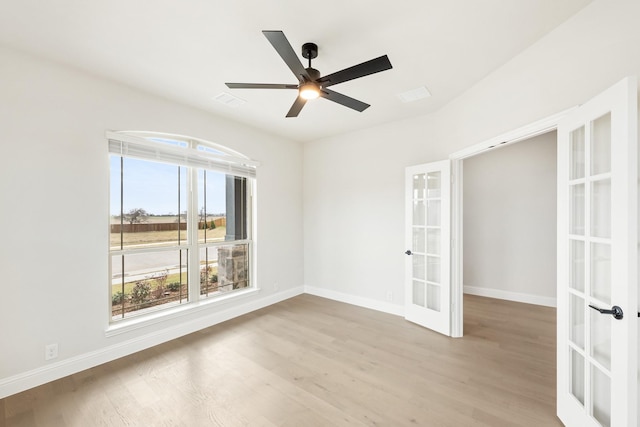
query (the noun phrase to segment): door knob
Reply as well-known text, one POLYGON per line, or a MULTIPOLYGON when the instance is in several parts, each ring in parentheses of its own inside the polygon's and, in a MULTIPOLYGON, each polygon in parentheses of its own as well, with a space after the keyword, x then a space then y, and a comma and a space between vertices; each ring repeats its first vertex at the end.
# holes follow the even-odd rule
POLYGON ((613 315, 614 318, 619 320, 623 318, 623 310, 618 306, 613 306, 610 310, 606 309, 601 309, 591 304, 588 306, 598 311, 599 313, 604 314, 609 314, 613 315))
POLYGON ((412 251, 410 250, 408 250, 404 252, 406 253, 404 254, 408 255, 412 255, 412 251))

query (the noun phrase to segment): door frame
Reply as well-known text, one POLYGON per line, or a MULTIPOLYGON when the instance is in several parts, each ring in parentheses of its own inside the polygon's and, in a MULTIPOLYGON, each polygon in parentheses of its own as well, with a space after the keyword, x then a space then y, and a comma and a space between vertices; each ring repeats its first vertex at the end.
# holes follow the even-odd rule
POLYGON ((451 271, 450 275, 451 285, 451 337, 463 337, 463 321, 464 317, 463 296, 463 212, 463 160, 489 151, 496 148, 520 142, 557 129, 559 122, 577 107, 573 107, 524 126, 497 136, 461 150, 450 154, 449 158, 451 162, 451 256, 451 271))

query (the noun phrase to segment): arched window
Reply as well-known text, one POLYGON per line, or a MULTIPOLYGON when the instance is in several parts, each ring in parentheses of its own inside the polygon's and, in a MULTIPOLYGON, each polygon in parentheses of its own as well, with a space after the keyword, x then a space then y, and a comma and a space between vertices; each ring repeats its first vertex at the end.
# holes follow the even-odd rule
POLYGON ((226 147, 196 138, 162 133, 129 131, 107 133, 110 157, 110 309, 112 321, 184 304, 191 304, 247 289, 252 287, 252 197, 258 163, 226 147))

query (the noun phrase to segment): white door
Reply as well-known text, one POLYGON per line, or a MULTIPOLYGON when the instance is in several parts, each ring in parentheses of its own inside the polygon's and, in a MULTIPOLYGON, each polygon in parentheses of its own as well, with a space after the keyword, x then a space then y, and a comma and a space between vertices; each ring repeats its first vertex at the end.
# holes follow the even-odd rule
POLYGON ((558 126, 558 209, 557 408, 559 418, 569 427, 609 426, 618 427, 637 427, 637 371, 638 365, 637 308, 637 189, 637 82, 632 78, 622 81, 574 111, 558 126))
POLYGON ((450 335, 450 319, 451 315, 450 302, 450 161, 446 160, 407 168, 405 185, 406 193, 406 232, 405 315, 406 319, 446 335, 450 335))

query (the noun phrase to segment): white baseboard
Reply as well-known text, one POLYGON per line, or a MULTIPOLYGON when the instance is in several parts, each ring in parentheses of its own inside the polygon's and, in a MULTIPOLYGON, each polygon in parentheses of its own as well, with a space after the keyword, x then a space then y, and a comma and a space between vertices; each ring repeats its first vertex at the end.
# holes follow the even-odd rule
POLYGON ((470 286, 464 286, 464 293, 474 295, 519 302, 550 307, 556 307, 557 305, 556 298, 552 297, 545 297, 536 295, 519 293, 496 289, 470 286))
POLYGON ((304 285, 304 292, 313 295, 323 297, 329 299, 354 305, 379 311, 399 316, 404 316, 404 306, 395 304, 352 295, 326 289, 304 285))
POLYGON ((295 288, 286 290, 257 299, 185 322, 181 322, 175 326, 167 328, 97 350, 66 359, 0 380, 0 399, 55 380, 134 353, 163 343, 231 319, 288 299, 303 293, 304 287, 300 286, 295 288))

